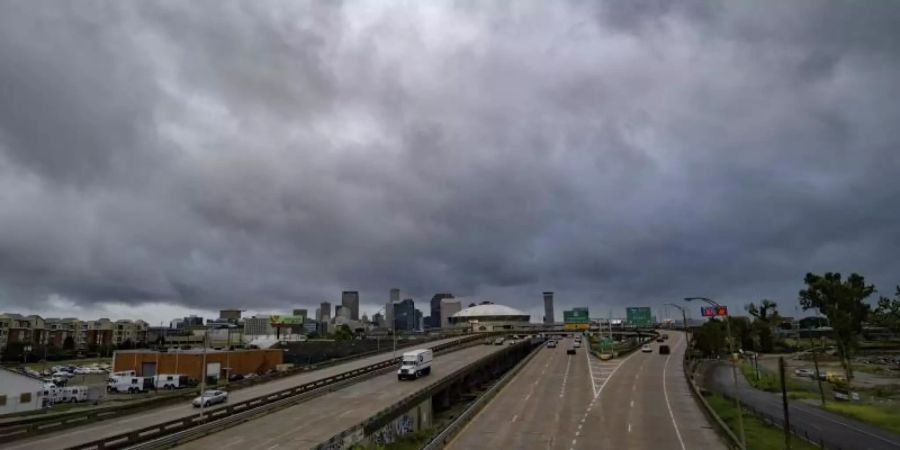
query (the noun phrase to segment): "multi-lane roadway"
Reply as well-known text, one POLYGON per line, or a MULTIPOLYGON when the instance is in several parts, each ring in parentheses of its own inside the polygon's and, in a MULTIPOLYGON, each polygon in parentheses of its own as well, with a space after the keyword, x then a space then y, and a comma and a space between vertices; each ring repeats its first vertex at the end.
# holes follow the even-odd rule
MULTIPOLYGON (((16 450, 45 450, 62 449, 74 445, 93 441, 176 419, 198 414, 197 409, 192 407, 188 400, 181 404, 150 409, 116 419, 110 419, 87 425, 10 443, 3 449, 16 450)), ((392 351, 350 361, 326 368, 279 379, 238 390, 230 393, 229 402, 234 403, 243 401, 335 375, 344 372, 374 364, 392 358, 392 351)), ((443 343, 450 342, 460 338, 452 338, 425 343, 420 346, 429 348, 443 343)), ((403 351, 397 350, 397 356, 403 351)))
POLYGON ((509 448, 524 449, 591 449, 596 448, 671 449, 676 450, 725 448, 691 395, 682 366, 685 345, 683 334, 669 331, 670 338, 666 343, 673 351, 668 355, 658 354, 658 344, 652 344, 653 353, 636 352, 620 360, 601 361, 580 348, 574 356, 566 353, 572 339, 563 340, 557 348, 543 348, 461 432, 448 446, 452 450, 509 448))
POLYGON ((504 350, 506 346, 479 345, 434 357, 431 375, 414 380, 400 382, 393 371, 321 396, 186 444, 179 447, 186 449, 232 449, 249 450, 254 449, 267 450, 308 448, 316 446, 332 437, 361 423, 383 409, 393 405, 408 394, 424 389, 452 373, 493 353, 504 350))

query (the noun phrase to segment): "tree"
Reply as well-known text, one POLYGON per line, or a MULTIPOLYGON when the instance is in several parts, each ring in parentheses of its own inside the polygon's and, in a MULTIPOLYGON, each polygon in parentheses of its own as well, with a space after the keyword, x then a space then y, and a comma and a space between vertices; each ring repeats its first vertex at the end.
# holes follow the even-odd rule
POLYGON ((694 347, 706 357, 718 355, 726 351, 725 343, 726 341, 726 331, 723 322, 716 320, 709 320, 692 333, 692 340, 694 347))
POLYGON ((863 276, 853 273, 844 282, 840 273, 834 273, 828 272, 821 276, 811 273, 807 273, 804 280, 807 288, 799 291, 799 301, 804 310, 816 308, 828 318, 833 330, 833 337, 837 344, 839 355, 846 374, 848 383, 852 380, 853 372, 850 360, 857 345, 857 337, 862 331, 862 325, 869 315, 870 307, 865 301, 875 290, 874 285, 866 285, 863 276))
POLYGON ((881 296, 878 302, 878 306, 873 312, 872 322, 888 329, 893 332, 900 332, 900 286, 897 285, 894 299, 881 296))
POLYGON ((334 339, 340 341, 349 340, 353 340, 353 333, 349 326, 345 324, 341 324, 337 329, 334 334, 334 339))
POLYGON ((63 344, 63 349, 67 351, 71 351, 74 350, 75 346, 75 342, 72 336, 67 336, 64 341, 63 344))
POLYGON ((757 319, 767 322, 771 322, 774 317, 777 316, 777 303, 771 300, 763 299, 758 306, 752 302, 746 306, 747 312, 757 319), (772 314, 768 313, 772 310, 772 314))

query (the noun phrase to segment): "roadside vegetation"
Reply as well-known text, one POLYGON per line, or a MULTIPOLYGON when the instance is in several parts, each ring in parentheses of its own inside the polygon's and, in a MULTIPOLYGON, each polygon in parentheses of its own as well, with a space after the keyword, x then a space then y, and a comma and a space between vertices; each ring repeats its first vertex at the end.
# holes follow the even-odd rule
MULTIPOLYGON (((778 374, 771 371, 763 367, 759 367, 759 378, 757 378, 757 370, 752 364, 744 362, 740 367, 742 373, 750 385, 757 389, 774 393, 781 394, 781 387, 778 374)), ((798 399, 803 398, 820 399, 820 394, 818 390, 818 384, 814 381, 807 381, 797 379, 790 374, 786 374, 786 387, 789 399, 798 399)), ((827 396, 830 392, 830 388, 826 382, 823 382, 823 388, 827 396)))
POLYGON ((824 407, 824 409, 858 420, 878 426, 892 431, 900 434, 900 405, 892 405, 887 404, 883 405, 858 403, 838 402, 828 402, 824 407))
MULTIPOLYGON (((785 444, 783 429, 769 424, 754 415, 744 412, 743 421, 748 450, 783 450, 785 444)), ((737 414, 734 402, 719 395, 715 394, 704 396, 715 412, 736 435, 737 433, 737 414)), ((791 448, 795 450, 809 450, 820 448, 792 434, 791 439, 791 448)))

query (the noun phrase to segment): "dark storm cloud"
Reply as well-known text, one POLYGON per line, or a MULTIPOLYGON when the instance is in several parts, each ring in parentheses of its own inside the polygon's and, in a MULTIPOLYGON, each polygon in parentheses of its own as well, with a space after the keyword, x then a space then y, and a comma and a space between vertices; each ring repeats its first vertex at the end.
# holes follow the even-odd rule
POLYGON ((5 310, 59 296, 83 305, 114 301, 132 304, 164 302, 207 309, 239 305, 260 311, 336 299, 340 289, 360 289, 365 303, 381 303, 394 285, 420 298, 440 290, 488 298, 533 310, 543 289, 557 290, 562 305, 588 304, 599 308, 658 303, 688 295, 711 295, 736 305, 765 296, 792 302, 805 271, 861 271, 884 289, 898 282, 900 130, 899 7, 893 2, 607 2, 592 3, 425 3, 414 6, 383 3, 175 2, 8 3, 0 7, 0 294, 5 310))

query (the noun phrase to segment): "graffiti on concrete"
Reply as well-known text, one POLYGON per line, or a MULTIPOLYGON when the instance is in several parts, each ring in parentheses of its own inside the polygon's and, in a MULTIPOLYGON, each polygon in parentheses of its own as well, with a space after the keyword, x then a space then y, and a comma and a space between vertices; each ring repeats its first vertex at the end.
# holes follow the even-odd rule
POLYGON ((385 445, 393 443, 403 436, 414 431, 414 421, 408 414, 404 414, 393 421, 372 435, 371 440, 377 445, 385 445))

